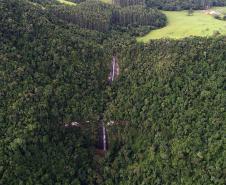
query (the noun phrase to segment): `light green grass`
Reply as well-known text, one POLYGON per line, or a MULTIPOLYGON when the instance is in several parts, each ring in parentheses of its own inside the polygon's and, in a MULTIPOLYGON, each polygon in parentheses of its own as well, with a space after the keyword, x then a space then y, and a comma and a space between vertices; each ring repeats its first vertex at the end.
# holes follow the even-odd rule
POLYGON ((72 6, 76 6, 77 4, 69 1, 63 0, 56 0, 59 2, 63 4, 72 6))
MULTIPOLYGON (((214 18, 210 15, 206 15, 203 11, 195 11, 192 17, 187 15, 187 11, 164 11, 162 12, 166 14, 168 21, 168 23, 166 27, 152 31, 143 37, 136 38, 138 39, 136 40, 143 42, 147 42, 152 39, 168 38, 177 39, 183 38, 191 36, 212 36, 214 32, 219 31, 222 35, 226 35, 226 21, 218 20, 214 18)), ((221 11, 226 11, 226 7, 224 7, 219 9, 223 10, 221 11)), ((217 8, 215 8, 215 10, 220 10, 217 8)))
POLYGON ((101 2, 109 4, 112 4, 112 0, 100 0, 101 2))
POLYGON ((223 14, 225 14, 226 12, 226 7, 212 7, 214 8, 210 8, 223 14))

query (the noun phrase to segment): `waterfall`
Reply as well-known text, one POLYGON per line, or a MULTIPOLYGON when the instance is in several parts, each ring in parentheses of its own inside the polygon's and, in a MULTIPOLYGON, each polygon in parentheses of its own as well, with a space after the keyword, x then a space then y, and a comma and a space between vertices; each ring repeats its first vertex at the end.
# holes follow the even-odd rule
POLYGON ((102 124, 102 128, 103 138, 102 136, 103 140, 103 150, 106 151, 107 149, 107 140, 106 133, 106 129, 104 125, 104 123, 102 124))
MULTIPOLYGON (((103 116, 104 115, 100 114, 99 125, 99 139, 100 137, 99 142, 99 148, 101 148, 101 150, 106 151, 107 151, 108 144, 107 131, 107 130, 104 124, 103 120, 103 116)), ((116 76, 116 79, 119 74, 119 65, 118 67, 116 56, 113 56, 111 63, 111 71, 108 77, 109 82, 113 82, 115 78, 116 76)))
POLYGON ((115 74, 115 67, 116 61, 115 57, 113 57, 112 66, 112 82, 113 82, 115 74))

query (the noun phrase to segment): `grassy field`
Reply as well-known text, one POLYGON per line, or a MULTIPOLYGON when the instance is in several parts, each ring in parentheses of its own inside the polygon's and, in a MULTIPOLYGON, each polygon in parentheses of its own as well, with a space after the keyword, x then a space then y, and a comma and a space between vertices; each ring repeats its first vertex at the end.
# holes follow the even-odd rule
POLYGON ((100 0, 101 2, 111 4, 112 2, 112 0, 100 0))
POLYGON ((214 7, 210 9, 215 10, 221 13, 222 13, 226 14, 226 7, 214 7))
POLYGON ((76 3, 70 2, 71 1, 61 0, 56 0, 59 2, 63 4, 74 6, 76 6, 76 3))
MULTIPOLYGON (((214 18, 210 15, 206 15, 204 11, 195 11, 193 15, 189 17, 187 11, 163 11, 166 15, 168 19, 168 23, 166 27, 152 31, 148 34, 143 37, 140 37, 136 40, 143 42, 147 42, 152 39, 169 38, 178 39, 191 36, 209 36, 213 35, 216 31, 220 32, 222 35, 226 35, 226 21, 218 20, 214 18)), ((213 9, 216 11, 222 12, 226 12, 226 7, 217 7, 213 9)))

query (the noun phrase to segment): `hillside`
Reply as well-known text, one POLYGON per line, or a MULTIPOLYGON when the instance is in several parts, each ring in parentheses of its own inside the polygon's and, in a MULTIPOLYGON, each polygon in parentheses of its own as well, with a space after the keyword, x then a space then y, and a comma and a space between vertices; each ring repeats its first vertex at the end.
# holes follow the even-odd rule
POLYGON ((105 60, 107 60, 100 41, 102 37, 100 33, 81 30, 77 27, 60 24, 57 19, 50 19, 47 11, 37 6, 33 5, 24 1, 11 0, 9 1, 0 2, 0 75, 0 103, 0 159, 0 184, 8 185, 29 184, 91 184, 95 181, 97 174, 94 169, 93 164, 93 153, 96 140, 94 126, 99 118, 99 113, 103 110, 100 101, 102 99, 100 87, 105 83, 102 79, 106 76, 105 60), (84 124, 84 129, 74 128, 66 128, 65 125, 80 120, 89 120, 90 124, 84 124))
MULTIPOLYGON (((140 0, 132 0, 123 6, 96 1, 70 0, 70 4, 56 0, 1 0, 0 6, 0 185, 142 185, 154 184, 159 185, 225 185, 225 159, 226 85, 226 37, 194 37, 177 40, 164 39, 152 40, 147 44, 137 42, 135 37, 143 35, 151 30, 163 27, 166 23, 166 16, 159 10, 143 6, 140 0)), ((116 2, 124 4, 124 0, 116 2)))
POLYGON ((122 128, 112 128, 112 134, 120 132, 119 139, 113 140, 111 144, 112 148, 108 157, 109 166, 105 168, 109 184, 178 184, 182 185, 189 184, 197 185, 204 184, 212 184, 221 185, 225 184, 225 149, 224 140, 226 113, 226 83, 225 79, 226 63, 226 39, 222 37, 218 39, 207 39, 195 38, 178 41, 152 41, 146 45, 133 45, 122 54, 121 77, 109 91, 112 102, 108 104, 108 106, 105 116, 105 120, 117 120, 129 122, 129 126, 122 128))
POLYGON ((77 6, 53 6, 49 7, 50 12, 61 20, 77 25, 82 28, 104 32, 109 32, 113 30, 115 31, 120 30, 124 32, 128 32, 134 35, 133 32, 137 32, 145 30, 147 32, 154 29, 163 27, 166 23, 166 19, 165 15, 158 10, 154 9, 147 8, 140 5, 124 7, 114 6, 113 5, 94 0, 92 1, 86 1, 81 3, 77 6))

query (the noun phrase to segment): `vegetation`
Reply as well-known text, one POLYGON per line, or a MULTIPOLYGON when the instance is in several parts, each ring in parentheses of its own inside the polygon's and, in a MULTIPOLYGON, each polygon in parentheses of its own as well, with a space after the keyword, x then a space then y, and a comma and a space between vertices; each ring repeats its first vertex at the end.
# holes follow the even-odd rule
POLYGON ((55 16, 65 21, 78 25, 83 28, 100 31, 103 32, 107 32, 114 28, 120 26, 118 27, 125 28, 130 27, 134 28, 144 26, 149 27, 149 31, 151 29, 162 27, 166 24, 166 18, 164 14, 157 10, 144 8, 143 6, 130 6, 125 8, 115 7, 109 4, 102 3, 98 1, 87 1, 85 2, 79 4, 81 5, 74 7, 56 6, 51 8, 51 10, 55 16))
POLYGON ((123 7, 135 5, 144 5, 145 4, 145 0, 112 0, 112 3, 116 5, 122 6, 123 7))
POLYGON ((77 25, 83 28, 95 30, 103 32, 105 32, 109 31, 111 24, 111 13, 112 15, 111 5, 100 3, 102 2, 94 1, 89 1, 85 2, 79 4, 81 5, 75 7, 57 6, 51 8, 51 11, 54 15, 63 20, 77 25))
POLYGON ((28 0, 31 2, 41 4, 47 5, 48 4, 49 5, 54 3, 59 0, 28 0))
POLYGON ((226 83, 225 79, 226 61, 225 55, 226 45, 226 39, 223 37, 217 39, 193 38, 177 41, 168 40, 152 41, 146 45, 131 45, 121 56, 121 74, 120 78, 109 91, 109 95, 112 101, 108 105, 105 115, 105 120, 120 120, 129 122, 128 126, 117 128, 110 128, 115 136, 118 131, 120 133, 116 140, 112 141, 110 153, 107 159, 109 165, 105 168, 107 184, 132 184, 136 185, 145 184, 181 184, 179 185, 191 184, 195 185, 206 184, 224 185, 226 177, 224 171, 225 167, 225 147, 224 143, 226 112, 225 108, 226 102, 226 83))
POLYGON ((112 0, 101 0, 101 2, 109 4, 112 4, 112 0))
POLYGON ((79 28, 59 23, 57 19, 50 19, 46 11, 25 1, 12 0, 0 2, 0 62, 0 95, 0 160, 0 184, 11 185, 25 184, 29 185, 40 184, 66 184, 71 185, 76 184, 91 184, 95 182, 97 177, 96 166, 93 168, 93 154, 96 136, 92 129, 96 124, 99 118, 99 114, 102 110, 101 99, 101 86, 103 86, 107 77, 105 63, 104 61, 108 59, 100 43, 102 37, 100 33, 81 30, 79 28), (83 124, 84 129, 74 128, 65 128, 64 125, 79 120, 89 120, 90 123, 83 124))
MULTIPOLYGON (((226 86, 225 76, 226 66, 226 37, 199 38, 195 37, 179 40, 152 40, 149 44, 137 43, 134 35, 144 33, 151 29, 157 28, 165 24, 167 18, 159 11, 138 5, 121 7, 94 1, 80 2, 76 0, 77 6, 70 6, 60 3, 55 0, 2 0, 0 4, 0 128, 0 184, 7 185, 96 185, 100 184, 113 185, 133 184, 138 185, 144 184, 183 185, 225 185, 225 157, 226 86), (103 116, 106 124, 110 121, 117 121, 122 124, 107 126, 109 145, 109 151, 104 154, 96 149, 98 142, 100 120, 103 116), (120 67, 120 76, 109 86, 107 80, 113 55, 117 57, 120 67), (72 127, 71 122, 79 122, 72 127)), ((192 16, 187 16, 187 11, 178 16, 190 18, 196 17, 197 12, 192 16)), ((223 20, 217 20, 210 16, 205 16, 224 25, 223 20)))
POLYGON ((226 14, 226 6, 222 7, 213 7, 210 9, 220 12, 222 14, 226 14))
POLYGON ((78 2, 66 0, 56 0, 59 2, 67 5, 76 6, 76 3, 78 2))
POLYGON ((146 5, 149 7, 155 7, 159 9, 175 11, 176 10, 187 10, 191 8, 194 9, 205 9, 212 6, 225 6, 226 4, 226 0, 157 0, 159 1, 153 0, 146 0, 146 5))
POLYGON ((80 3, 85 1, 87 0, 68 0, 68 1, 76 3, 80 3))
POLYGON ((166 27, 152 31, 148 34, 143 37, 138 38, 138 41, 147 42, 152 39, 169 38, 176 39, 180 39, 185 37, 194 36, 211 36, 217 31, 222 35, 226 35, 226 23, 220 20, 218 20, 214 19, 211 15, 208 15, 201 11, 195 11, 193 12, 193 16, 187 16, 187 12, 185 11, 177 11, 173 12, 168 11, 164 11, 167 17, 168 23, 166 27))
POLYGON ((139 5, 135 5, 137 6, 130 6, 123 8, 115 9, 113 12, 112 18, 111 18, 113 26, 114 25, 119 25, 123 27, 132 26, 134 27, 139 26, 150 26, 155 28, 164 26, 166 22, 166 19, 164 15, 159 11, 155 9, 149 9, 139 5))

